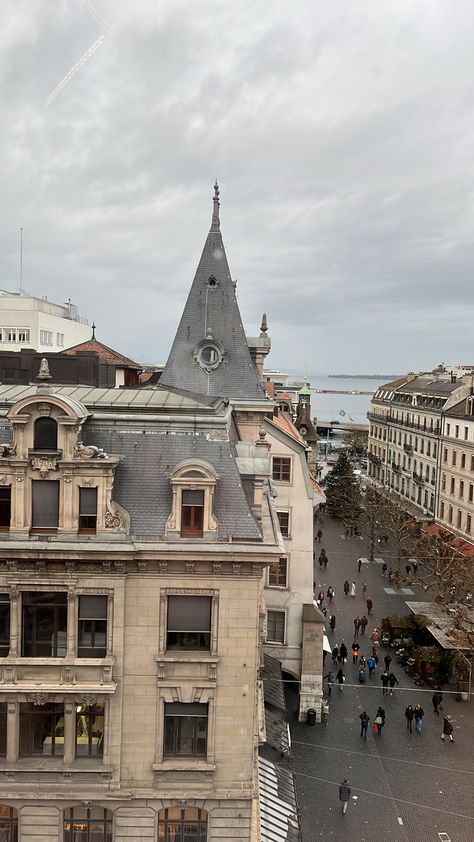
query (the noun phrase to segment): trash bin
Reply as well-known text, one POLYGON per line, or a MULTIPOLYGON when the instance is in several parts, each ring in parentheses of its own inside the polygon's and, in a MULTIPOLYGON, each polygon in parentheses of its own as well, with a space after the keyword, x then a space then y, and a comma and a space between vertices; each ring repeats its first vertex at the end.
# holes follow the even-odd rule
POLYGON ((308 709, 307 714, 307 724, 313 726, 316 724, 316 710, 314 709, 308 709))

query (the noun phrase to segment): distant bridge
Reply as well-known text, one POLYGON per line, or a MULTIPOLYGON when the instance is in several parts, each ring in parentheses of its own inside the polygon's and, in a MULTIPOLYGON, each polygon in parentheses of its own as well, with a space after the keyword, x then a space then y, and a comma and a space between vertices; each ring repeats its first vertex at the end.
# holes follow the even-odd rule
POLYGON ((369 432, 369 424, 345 422, 341 423, 336 421, 321 421, 317 418, 315 425, 318 431, 331 431, 360 432, 369 432))

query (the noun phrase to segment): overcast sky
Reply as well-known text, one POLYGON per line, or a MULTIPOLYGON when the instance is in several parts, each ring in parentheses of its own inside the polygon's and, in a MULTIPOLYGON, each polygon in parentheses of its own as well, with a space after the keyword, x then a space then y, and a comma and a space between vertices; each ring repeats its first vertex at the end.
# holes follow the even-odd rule
POLYGON ((18 289, 20 226, 24 228, 24 288, 61 303, 70 297, 84 316, 98 323, 97 338, 138 360, 165 362, 210 223, 214 178, 221 187, 221 228, 247 334, 257 334, 262 312, 267 311, 273 349, 268 365, 314 372, 398 372, 431 368, 439 362, 473 363, 474 99, 474 4, 469 0, 299 0, 232 0, 2 0, 0 10, 0 288, 18 289), (97 48, 69 79, 64 79, 93 44, 97 48))

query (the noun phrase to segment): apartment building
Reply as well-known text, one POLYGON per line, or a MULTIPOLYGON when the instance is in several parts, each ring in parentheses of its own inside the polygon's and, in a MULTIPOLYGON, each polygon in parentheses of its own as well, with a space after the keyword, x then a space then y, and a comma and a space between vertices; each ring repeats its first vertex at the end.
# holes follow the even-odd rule
POLYGON ((442 436, 441 436, 439 496, 437 511, 437 521, 458 536, 472 543, 474 534, 473 522, 474 518, 474 397, 470 395, 447 410, 443 420, 442 436))
POLYGON ((297 838, 291 807, 281 808, 278 778, 265 763, 258 778, 259 684, 263 627, 262 579, 268 568, 276 569, 285 551, 272 497, 270 447, 263 424, 273 407, 265 396, 247 344, 220 233, 218 192, 216 188, 211 227, 160 384, 126 389, 52 385, 47 362, 42 363, 35 385, 0 385, 0 837, 7 842, 153 842, 160 840, 248 842, 273 838, 259 823, 258 785, 270 787, 261 815, 271 807, 271 829, 280 822, 297 838))
MULTIPOLYGON (((369 476, 375 484, 398 499, 405 509, 418 520, 435 520, 439 518, 443 501, 443 519, 449 521, 451 500, 446 499, 446 488, 451 489, 454 478, 448 471, 457 466, 450 438, 455 437, 456 423, 447 419, 457 406, 465 407, 472 392, 473 377, 464 366, 461 371, 440 366, 431 373, 411 374, 378 388, 373 398, 371 411, 368 416, 370 421, 368 450, 369 476), (445 435, 450 441, 443 442, 445 435)), ((457 489, 464 491, 465 478, 457 477, 457 489)), ((462 523, 467 524, 467 509, 460 517, 462 523)), ((452 518, 458 521, 459 516, 453 505, 452 518)), ((460 455, 460 465, 468 457, 460 455)), ((470 492, 466 484, 466 496, 470 492)))
POLYGON ((42 352, 61 351, 70 346, 91 339, 91 329, 86 320, 80 317, 77 306, 69 302, 61 305, 48 301, 47 297, 39 298, 23 293, 0 290, 0 351, 19 351, 27 348, 42 352))

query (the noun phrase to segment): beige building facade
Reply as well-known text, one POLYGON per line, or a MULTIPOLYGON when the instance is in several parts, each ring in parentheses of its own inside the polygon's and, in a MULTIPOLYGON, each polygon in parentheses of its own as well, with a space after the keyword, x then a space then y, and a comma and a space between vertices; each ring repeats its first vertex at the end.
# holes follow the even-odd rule
POLYGON ((470 395, 447 410, 443 423, 442 435, 441 437, 439 495, 437 514, 437 521, 448 530, 469 542, 473 542, 474 536, 474 397, 470 395))

